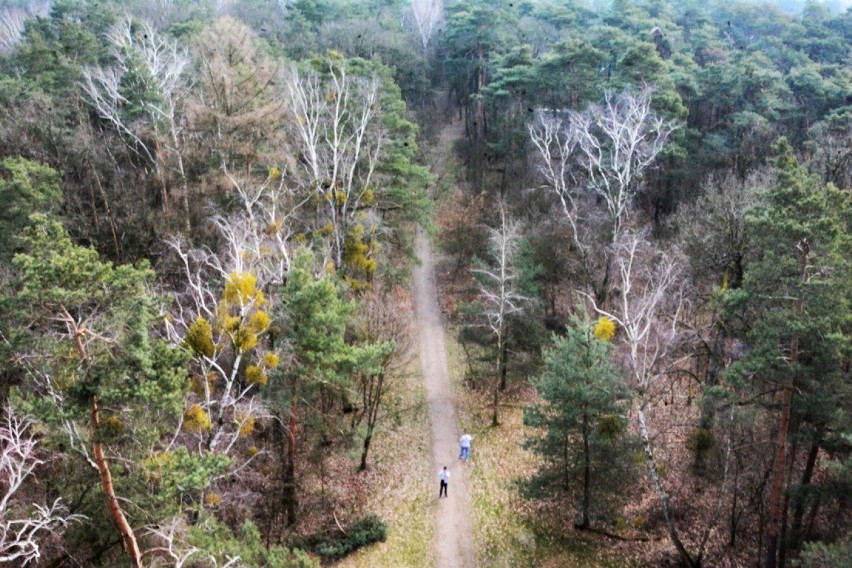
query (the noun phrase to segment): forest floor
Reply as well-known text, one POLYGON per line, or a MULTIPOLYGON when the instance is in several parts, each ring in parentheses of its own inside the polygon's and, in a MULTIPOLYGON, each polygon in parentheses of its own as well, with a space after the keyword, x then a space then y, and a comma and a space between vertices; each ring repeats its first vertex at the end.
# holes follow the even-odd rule
MULTIPOLYGON (((438 302, 431 242, 425 231, 419 230, 415 246, 421 263, 413 272, 416 327, 419 341, 421 366, 426 392, 431 436, 430 451, 436 496, 433 509, 435 526, 433 549, 435 553, 435 565, 442 568, 471 567, 475 566, 471 520, 471 509, 466 468, 469 463, 458 461, 458 440, 460 435, 456 415, 456 402, 448 368, 443 323, 438 302), (446 465, 451 473, 447 498, 438 498, 439 470, 446 465)), ((458 124, 443 127, 436 147, 438 151, 431 172, 439 179, 443 176, 447 156, 452 150, 453 142, 460 134, 458 124)))

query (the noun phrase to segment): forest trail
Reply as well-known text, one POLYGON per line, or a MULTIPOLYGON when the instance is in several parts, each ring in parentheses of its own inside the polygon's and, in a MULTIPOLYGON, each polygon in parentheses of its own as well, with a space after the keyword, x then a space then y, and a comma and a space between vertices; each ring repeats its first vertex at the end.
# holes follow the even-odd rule
MULTIPOLYGON (((458 441, 460 434, 457 424, 453 389, 449 376, 442 320, 438 302, 430 237, 421 229, 417 234, 416 249, 422 264, 413 271, 416 319, 421 365, 426 388, 431 438, 430 445, 435 504, 433 508, 435 527, 433 547, 435 565, 439 568, 473 568, 475 564, 471 519, 471 509, 466 469, 471 465, 458 460, 458 441), (446 465, 451 473, 447 498, 438 498, 439 470, 446 465)), ((444 124, 437 146, 437 158, 433 164, 432 173, 437 177, 443 176, 447 155, 451 151, 452 143, 460 134, 460 123, 444 124)))

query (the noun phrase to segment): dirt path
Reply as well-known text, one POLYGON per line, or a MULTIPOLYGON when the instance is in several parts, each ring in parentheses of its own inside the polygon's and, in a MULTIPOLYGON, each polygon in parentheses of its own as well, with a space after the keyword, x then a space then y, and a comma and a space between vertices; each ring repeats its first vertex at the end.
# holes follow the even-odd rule
MULTIPOLYGON (((470 500, 468 494, 467 469, 473 464, 458 461, 458 441, 460 434, 457 424, 452 384, 449 377, 444 338, 443 324, 437 298, 431 244, 428 236, 421 230, 417 234, 416 249, 422 264, 413 271, 414 291, 421 366, 426 387, 431 436, 431 460, 433 473, 435 529, 433 548, 435 552, 435 565, 439 568, 473 568, 475 564, 472 533, 470 500), (438 498, 439 481, 438 472, 445 464, 451 472, 447 498, 438 498)), ((444 128, 438 146, 439 155, 433 166, 433 174, 442 176, 447 152, 459 129, 457 125, 449 125, 444 128)))

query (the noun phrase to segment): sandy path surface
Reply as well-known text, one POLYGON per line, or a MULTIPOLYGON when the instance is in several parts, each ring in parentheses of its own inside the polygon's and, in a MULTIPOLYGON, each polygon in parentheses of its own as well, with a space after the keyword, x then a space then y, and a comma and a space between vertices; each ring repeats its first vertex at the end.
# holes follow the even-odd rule
POLYGON ((458 441, 460 434, 457 424, 452 385, 449 378, 444 339, 443 325, 437 300, 431 246, 428 236, 419 231, 416 243, 417 253, 423 265, 414 269, 414 290, 421 365, 426 387, 431 436, 431 458, 435 501, 434 510, 436 526, 433 547, 435 551, 435 564, 438 568, 475 567, 469 497, 467 490, 467 468, 472 465, 458 460, 458 441), (439 482, 438 472, 445 464, 451 472, 447 498, 438 498, 439 482))
MULTIPOLYGON (((470 500, 467 489, 467 469, 472 465, 458 460, 458 440, 461 434, 458 429, 452 385, 449 376, 444 337, 444 332, 435 283, 435 275, 431 244, 428 236, 420 229, 416 241, 416 250, 422 265, 413 270, 416 323, 419 342, 421 366, 426 388, 431 438, 431 463, 433 472, 435 532, 433 545, 435 564, 438 568, 473 568, 475 564, 472 533, 470 500), (439 472, 446 464, 451 472, 447 498, 438 498, 439 472)), ((439 178, 445 175, 445 164, 454 140, 461 135, 461 123, 445 125, 436 146, 436 158, 431 168, 433 175, 439 178)))

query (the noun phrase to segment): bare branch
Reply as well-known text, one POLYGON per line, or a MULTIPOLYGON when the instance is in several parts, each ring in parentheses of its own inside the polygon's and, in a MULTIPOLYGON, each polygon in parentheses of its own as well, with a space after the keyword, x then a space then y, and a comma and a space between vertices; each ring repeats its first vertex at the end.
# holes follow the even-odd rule
POLYGON ((79 515, 69 515, 59 498, 49 505, 32 504, 30 513, 26 513, 20 503, 16 503, 19 493, 24 482, 43 461, 36 456, 37 439, 30 431, 32 421, 28 418, 19 416, 8 406, 0 423, 0 484, 5 492, 0 502, 0 563, 17 563, 23 565, 39 559, 41 555, 40 540, 47 534, 55 533, 70 523, 85 518, 79 515))
POLYGON ((0 10, 0 54, 8 55, 14 50, 21 39, 23 34, 26 21, 37 16, 43 16, 47 15, 50 9, 50 2, 45 1, 29 2, 24 6, 7 6, 0 10))
POLYGON ((443 20, 443 4, 442 0, 411 0, 409 8, 410 12, 404 17, 404 21, 413 27, 418 34, 422 48, 426 50, 430 41, 434 36, 443 20))
POLYGON ((312 71, 302 72, 293 65, 286 74, 286 94, 295 117, 295 124, 303 160, 306 184, 320 202, 325 204, 327 221, 331 223, 335 266, 339 267, 342 263, 343 241, 354 214, 361 209, 387 138, 387 134, 377 118, 381 110, 379 97, 381 84, 377 76, 366 77, 350 76, 344 62, 329 59, 326 73, 322 75, 312 71))
POLYGON ((651 108, 651 90, 647 88, 637 94, 626 92, 616 95, 610 92, 606 93, 604 105, 591 107, 584 113, 571 113, 571 129, 575 134, 581 154, 580 162, 588 178, 590 188, 606 202, 612 225, 612 242, 616 242, 624 219, 628 216, 634 195, 641 189, 641 182, 644 172, 654 161, 666 145, 670 134, 680 126, 657 115, 651 108))

